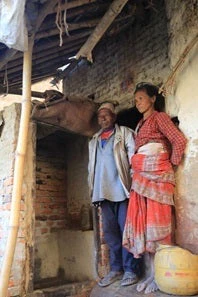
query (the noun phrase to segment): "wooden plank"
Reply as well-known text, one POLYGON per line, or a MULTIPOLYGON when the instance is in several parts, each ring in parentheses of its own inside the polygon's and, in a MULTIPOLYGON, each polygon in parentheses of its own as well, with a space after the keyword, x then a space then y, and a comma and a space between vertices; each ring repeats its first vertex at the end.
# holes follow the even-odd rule
MULTIPOLYGON (((81 6, 92 3, 96 2, 98 0, 73 0, 75 1, 71 1, 62 5, 61 6, 61 10, 66 10, 81 6)), ((52 10, 48 13, 51 14, 55 13, 58 9, 57 5, 55 8, 51 9, 52 10)))
MULTIPOLYGON (((76 50, 77 51, 82 45, 85 41, 86 39, 86 35, 85 37, 75 40, 70 44, 71 43, 67 43, 61 47, 57 46, 57 45, 47 49, 47 54, 46 56, 46 51, 38 50, 37 51, 33 56, 33 60, 32 58, 33 63, 33 67, 37 64, 42 63, 47 60, 52 59, 55 57, 58 57, 59 55, 66 54, 69 52, 76 50)), ((12 62, 7 64, 7 69, 8 73, 16 72, 18 70, 16 69, 20 70, 22 66, 22 56, 21 58, 13 60, 12 61, 12 62), (17 67, 18 65, 18 68, 15 68, 17 67), (11 70, 13 69, 14 71, 11 70)), ((2 72, 0 72, 0 77, 4 76, 4 71, 2 72)))
MULTIPOLYGON (((67 22, 72 23, 77 18, 75 18, 76 16, 79 21, 81 20, 85 18, 83 17, 89 15, 87 16, 95 15, 95 17, 98 16, 104 15, 105 12, 109 6, 109 3, 104 3, 94 2, 96 3, 91 3, 88 5, 77 7, 73 9, 67 11, 66 18, 67 18, 67 22)), ((45 20, 40 27, 38 32, 40 31, 44 31, 50 28, 55 27, 56 14, 54 13, 51 17, 45 20)))
MULTIPOLYGON (((50 77, 54 75, 54 73, 56 73, 58 68, 66 64, 72 61, 67 59, 69 58, 68 57, 64 55, 62 57, 58 57, 47 61, 47 62, 40 64, 37 66, 33 68, 32 77, 34 77, 34 75, 42 76, 43 77, 45 73, 46 78, 47 77, 50 77), (50 73, 49 71, 50 68, 50 73)), ((20 85, 21 87, 21 74, 20 70, 9 74, 8 72, 8 78, 9 86, 14 86, 20 85)), ((75 51, 73 52, 72 52, 68 55, 71 56, 73 55, 77 52, 75 51)))
MULTIPOLYGON (((69 57, 75 54, 80 47, 83 43, 81 40, 81 43, 67 49, 64 49, 60 51, 57 51, 50 55, 50 60, 48 55, 45 55, 38 59, 34 60, 33 74, 35 69, 43 69, 41 68, 46 67, 46 61, 48 64, 51 60, 52 64, 55 60, 58 64, 58 67, 60 67, 70 62, 69 57)), ((22 70, 22 64, 18 64, 17 66, 7 69, 7 71, 8 81, 13 78, 13 77, 18 75, 19 76, 22 70)), ((0 77, 4 77, 4 72, 0 72, 0 77)))
MULTIPOLYGON (((68 31, 69 33, 76 30, 84 28, 90 28, 94 27, 99 23, 100 19, 95 19, 91 20, 77 23, 67 23, 68 27, 68 31)), ((58 28, 52 28, 54 29, 47 30, 43 32, 38 32, 35 37, 35 41, 36 40, 43 38, 49 37, 55 35, 57 35, 58 38, 59 32, 58 28)))
POLYGON ((40 11, 39 15, 36 22, 36 25, 33 31, 32 32, 32 37, 34 40, 34 35, 36 34, 42 23, 46 17, 50 12, 56 5, 57 4, 57 0, 48 0, 43 6, 40 11))
MULTIPOLYGON (((59 42, 57 35, 50 38, 47 38, 36 42, 34 47, 34 51, 33 54, 37 53, 38 52, 47 50, 51 48, 52 47, 56 47, 57 49, 57 45, 59 48, 59 42)), ((71 43, 76 40, 86 36, 90 35, 93 30, 91 27, 91 29, 89 28, 90 29, 85 29, 82 31, 77 33, 75 32, 68 36, 67 35, 63 36, 63 45, 66 44, 71 43)))
MULTIPOLYGON (((22 95, 22 89, 17 87, 9 87, 9 92, 8 94, 20 95, 22 95)), ((43 96, 43 92, 31 91, 31 96, 34 97, 40 98, 44 98, 43 96)), ((7 88, 0 85, 0 94, 7 94, 7 89, 7 88)))
MULTIPOLYGON (((32 32, 31 39, 34 39, 34 36, 35 34, 38 30, 43 21, 48 14, 50 10, 54 8, 57 2, 57 0, 48 0, 46 4, 44 4, 41 10, 37 20, 36 25, 33 31, 32 32)), ((17 52, 17 50, 11 49, 7 49, 5 52, 4 57, 0 62, 0 69, 1 69, 14 57, 17 52)))
POLYGON ((6 49, 3 55, 1 55, 0 62, 0 69, 1 69, 14 57, 17 52, 17 50, 13 49, 6 49))

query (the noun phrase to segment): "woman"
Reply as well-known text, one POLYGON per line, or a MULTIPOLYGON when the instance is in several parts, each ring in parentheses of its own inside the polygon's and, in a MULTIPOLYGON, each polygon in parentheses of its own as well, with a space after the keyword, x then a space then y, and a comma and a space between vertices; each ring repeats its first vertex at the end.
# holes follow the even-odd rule
POLYGON ((143 116, 136 129, 135 144, 135 153, 132 158, 132 167, 134 171, 132 183, 132 188, 125 227, 123 241, 123 245, 137 258, 141 257, 145 252, 149 252, 150 270, 150 274, 148 278, 137 285, 137 291, 140 292, 144 290, 145 294, 158 290, 157 286, 154 280, 154 255, 158 244, 172 244, 171 215, 172 211, 174 187, 174 175, 173 166, 178 165, 181 161, 186 144, 186 140, 184 136, 174 124, 166 113, 157 111, 160 102, 164 99, 157 87, 149 83, 141 83, 136 86, 134 94, 136 107, 143 116))

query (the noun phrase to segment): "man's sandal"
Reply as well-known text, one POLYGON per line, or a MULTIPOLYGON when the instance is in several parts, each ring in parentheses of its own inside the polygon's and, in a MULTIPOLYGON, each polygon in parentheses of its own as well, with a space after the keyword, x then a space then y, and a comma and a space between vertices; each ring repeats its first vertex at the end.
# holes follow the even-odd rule
POLYGON ((110 271, 107 275, 98 282, 98 285, 102 287, 105 287, 111 284, 120 279, 121 279, 122 272, 116 271, 110 271))
POLYGON ((123 286, 127 286, 132 285, 138 282, 138 278, 136 274, 132 272, 125 272, 120 285, 123 286))

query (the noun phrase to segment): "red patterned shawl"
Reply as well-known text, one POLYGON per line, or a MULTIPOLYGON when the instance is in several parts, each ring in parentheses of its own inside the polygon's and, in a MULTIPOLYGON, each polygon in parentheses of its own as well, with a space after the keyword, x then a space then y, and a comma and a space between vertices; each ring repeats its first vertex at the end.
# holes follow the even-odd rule
POLYGON ((171 206, 173 203, 174 181, 174 174, 167 153, 161 153, 153 155, 145 155, 136 153, 132 158, 132 167, 134 171, 132 186, 132 190, 129 203, 127 216, 123 238, 123 244, 129 251, 133 253, 136 258, 140 257, 145 251, 151 252, 155 252, 158 243, 165 244, 171 244, 172 217, 171 215, 172 211, 171 206))

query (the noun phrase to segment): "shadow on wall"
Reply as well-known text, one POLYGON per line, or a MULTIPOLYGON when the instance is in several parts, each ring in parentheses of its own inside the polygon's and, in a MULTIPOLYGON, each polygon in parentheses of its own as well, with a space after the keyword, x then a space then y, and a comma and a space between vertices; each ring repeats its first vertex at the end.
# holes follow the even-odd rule
MULTIPOLYGON (((128 109, 121 110, 117 115, 117 121, 115 121, 120 125, 126 126, 134 130, 135 130, 136 127, 138 123, 142 118, 142 114, 138 112, 137 108, 135 106, 128 109)), ((165 110, 165 99, 163 96, 159 96, 158 100, 155 103, 155 110, 162 112, 166 111, 165 110)), ((174 117, 176 118, 173 119, 174 123, 178 124, 178 118, 174 117)))
POLYGON ((138 123, 142 117, 142 116, 138 111, 135 106, 131 108, 122 110, 117 114, 117 119, 116 121, 118 125, 126 126, 134 130, 135 130, 136 127, 138 123))

